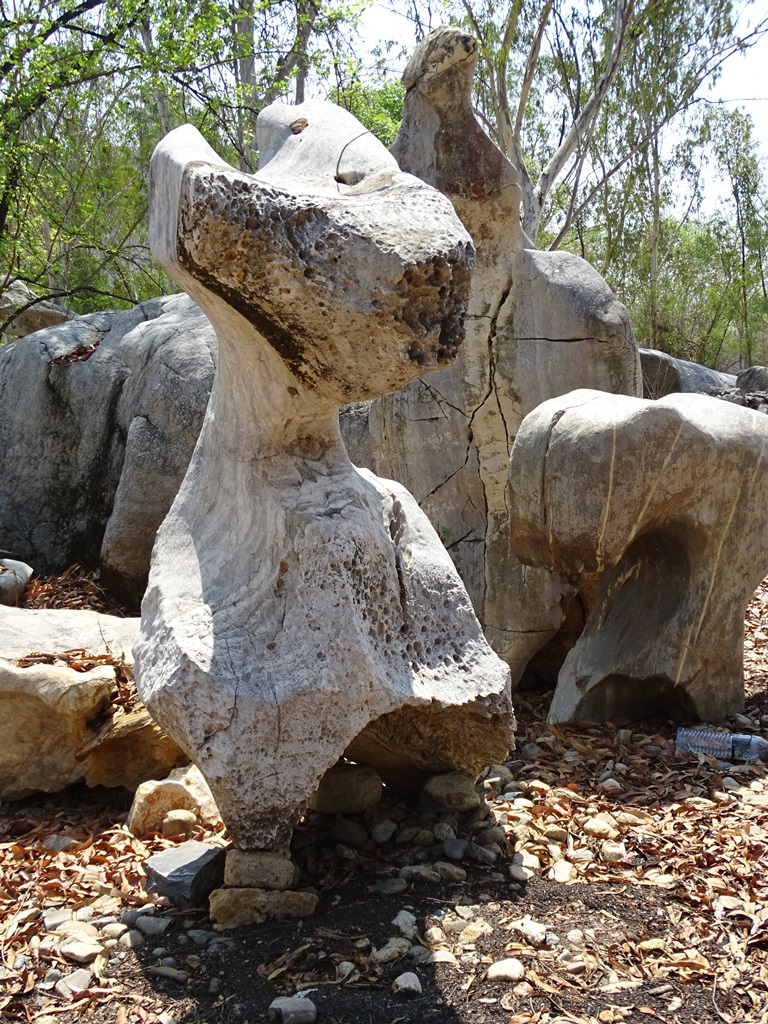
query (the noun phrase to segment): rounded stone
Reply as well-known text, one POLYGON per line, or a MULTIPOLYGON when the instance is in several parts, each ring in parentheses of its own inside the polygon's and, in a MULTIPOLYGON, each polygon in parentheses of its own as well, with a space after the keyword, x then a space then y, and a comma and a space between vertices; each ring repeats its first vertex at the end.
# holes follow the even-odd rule
POLYGON ((476 789, 473 780, 459 772, 449 772, 444 774, 432 776, 424 785, 419 802, 422 809, 427 810, 451 811, 459 813, 465 813, 473 811, 480 807, 481 798, 476 789))
POLYGON ((361 813, 380 801, 382 793, 382 780, 378 773, 371 767, 353 764, 334 765, 321 779, 317 790, 310 800, 309 805, 311 809, 324 814, 352 814, 361 813))
POLYGON ((521 981, 525 976, 525 968, 521 961, 515 958, 507 958, 494 963, 488 968, 487 976, 487 980, 492 981, 501 981, 514 982, 521 981))
POLYGON ((188 839, 193 833, 197 827, 198 823, 196 814, 192 811, 184 809, 173 809, 168 812, 163 819, 161 825, 161 834, 165 837, 181 835, 188 839))

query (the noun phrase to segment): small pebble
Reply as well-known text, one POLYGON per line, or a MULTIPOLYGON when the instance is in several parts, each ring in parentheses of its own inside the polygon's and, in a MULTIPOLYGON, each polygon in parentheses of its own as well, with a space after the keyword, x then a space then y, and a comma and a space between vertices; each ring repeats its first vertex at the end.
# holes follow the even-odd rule
POLYGON ((417 975, 412 972, 405 972, 397 977, 392 984, 391 988, 394 993, 403 997, 414 997, 422 994, 422 985, 417 975))
POLYGON ((492 964, 488 969, 487 978, 490 981, 505 981, 514 982, 521 981, 525 976, 525 968, 521 961, 515 958, 508 958, 492 964))
POLYGON ((127 948, 134 949, 142 947, 145 943, 144 936, 138 931, 134 929, 130 929, 120 937, 118 941, 120 946, 127 948))
POLYGON ((408 883, 402 878, 389 878, 375 884, 373 888, 374 893, 381 896, 398 895, 406 890, 408 883))
POLYGON ((403 936, 410 939, 414 938, 418 930, 416 918, 410 911, 405 910, 401 910, 391 922, 403 936))
POLYGON ((449 861, 459 861, 463 859, 466 854, 469 845, 468 841, 464 839, 455 838, 446 840, 442 843, 442 853, 449 861))
POLYGON ((135 925, 137 929, 146 935, 151 936, 158 936, 165 932, 171 923, 171 919, 151 916, 141 916, 136 919, 135 925))
POLYGON ((389 819, 385 819, 372 828, 371 833, 371 837, 377 844, 381 845, 391 840, 395 834, 398 828, 397 823, 389 819))
POLYGON ((279 997, 270 1004, 267 1012, 269 1024, 314 1024, 317 1017, 317 1009, 315 1005, 310 999, 300 996, 292 996, 290 997, 279 997))

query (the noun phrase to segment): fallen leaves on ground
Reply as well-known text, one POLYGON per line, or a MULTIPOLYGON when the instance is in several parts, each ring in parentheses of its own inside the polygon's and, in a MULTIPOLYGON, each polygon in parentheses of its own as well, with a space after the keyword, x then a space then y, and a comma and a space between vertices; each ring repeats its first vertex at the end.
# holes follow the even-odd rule
MULTIPOLYGON (((521 757, 512 764, 514 784, 485 783, 493 818, 507 834, 511 864, 528 872, 532 881, 591 896, 555 904, 551 919, 539 923, 563 936, 576 929, 584 936, 580 945, 532 940, 524 893, 517 903, 504 899, 505 885, 477 911, 492 927, 469 942, 449 935, 444 944, 423 941, 443 970, 454 972, 465 1002, 502 1010, 507 1024, 608 1024, 645 1019, 696 1021, 698 1017, 686 1014, 685 991, 706 992, 715 1018, 733 1024, 768 1020, 768 766, 760 763, 723 766, 712 757, 676 753, 673 742, 674 726, 668 722, 634 725, 547 725, 547 697, 518 695, 521 757), (500 943, 499 954, 519 958, 525 967, 525 979, 500 991, 484 981, 491 941, 500 943), (657 908, 639 931, 632 928, 633 907, 644 900, 657 908)), ((140 841, 114 820, 27 812, 20 804, 15 815, 0 821, 0 1012, 9 1020, 30 1021, 39 1016, 90 1010, 115 1003, 116 1021, 150 1024, 162 1019, 163 1000, 131 995, 131 987, 96 964, 97 984, 80 998, 68 1002, 43 981, 49 968, 65 963, 43 926, 41 910, 59 907, 101 910, 164 902, 144 891, 144 859, 175 842, 155 836, 140 841), (42 845, 52 834, 68 836, 75 845, 58 854, 42 845), (37 997, 33 1015, 24 999, 37 997)), ((338 987, 377 984, 365 936, 336 934, 306 925, 307 936, 261 966, 261 974, 278 991, 293 991, 307 984, 338 987)), ((745 661, 751 722, 768 723, 768 587, 763 583, 747 613, 745 661)), ((74 651, 59 657, 87 665, 88 652, 74 651)), ((209 831, 204 838, 224 844, 223 832, 209 831)))

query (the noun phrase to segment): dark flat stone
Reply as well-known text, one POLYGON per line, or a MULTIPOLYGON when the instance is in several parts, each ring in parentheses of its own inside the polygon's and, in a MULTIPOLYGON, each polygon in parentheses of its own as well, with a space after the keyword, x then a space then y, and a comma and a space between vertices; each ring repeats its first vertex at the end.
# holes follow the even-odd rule
POLYGON ((147 878, 147 889, 166 896, 176 905, 185 908, 201 905, 212 890, 222 886, 226 851, 219 847, 191 840, 152 856, 144 862, 147 878))

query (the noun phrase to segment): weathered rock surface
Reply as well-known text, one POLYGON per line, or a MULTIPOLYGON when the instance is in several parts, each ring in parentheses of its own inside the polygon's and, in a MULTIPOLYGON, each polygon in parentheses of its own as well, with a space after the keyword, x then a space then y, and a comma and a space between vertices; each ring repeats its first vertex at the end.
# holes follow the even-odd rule
POLYGON ((661 706, 674 715, 717 722, 743 707, 743 624, 746 605, 768 569, 766 537, 768 424, 760 414, 701 395, 671 395, 653 402, 580 390, 542 405, 525 419, 510 459, 511 539, 516 555, 525 561, 575 575, 603 569, 585 629, 561 669, 550 713, 552 721, 579 719, 603 720, 619 714, 636 717, 661 706))
POLYGON ((211 386, 215 357, 215 338, 207 319, 185 294, 151 300, 126 311, 93 314, 45 330, 0 348, 0 410, 4 425, 4 443, 0 450, 0 545, 34 566, 39 573, 57 572, 76 561, 104 566, 112 586, 137 604, 144 590, 154 536, 180 485, 198 435, 211 386))
POLYGON ((455 27, 436 29, 417 49, 405 73, 406 96, 402 128, 392 150, 402 169, 418 176, 448 196, 475 243, 477 254, 468 307, 467 339, 454 365, 410 384, 396 394, 372 403, 370 418, 377 472, 398 479, 412 492, 440 533, 465 583, 492 647, 511 665, 514 684, 530 658, 559 628, 570 589, 560 574, 521 566, 509 550, 505 492, 508 455, 523 417, 545 399, 584 386, 620 393, 639 394, 639 362, 626 311, 591 265, 569 253, 537 251, 519 225, 520 190, 516 171, 479 126, 471 105, 471 86, 478 52, 475 40, 455 27))
POLYGON ((735 386, 744 393, 761 392, 768 392, 768 367, 762 366, 751 366, 739 372, 735 380, 735 386))
POLYGON ((65 651, 82 649, 93 655, 107 654, 131 664, 131 645, 138 629, 138 619, 123 619, 87 611, 4 609, 0 618, 0 799, 19 799, 36 791, 55 792, 79 780, 91 785, 134 787, 156 773, 165 774, 185 755, 157 726, 142 707, 129 715, 105 713, 117 685, 114 665, 101 664, 84 673, 62 664, 40 663, 21 668, 14 662, 31 654, 56 655, 65 651))
POLYGON ((737 379, 734 375, 716 371, 693 362, 676 358, 666 353, 652 349, 639 348, 643 386, 643 397, 654 400, 672 393, 701 393, 706 394, 715 389, 725 389, 737 386, 737 379))
POLYGON ((0 293, 0 328, 0 332, 12 338, 20 338, 37 331, 74 319, 77 315, 48 300, 42 299, 22 282, 16 279, 0 293))
POLYGON ((138 688, 153 714, 199 765, 238 847, 287 849, 290 832, 325 772, 344 753, 376 768, 386 780, 415 790, 424 775, 453 768, 471 775, 502 756, 510 741, 509 672, 487 646, 460 579, 427 519, 403 487, 354 470, 339 436, 338 407, 395 389, 427 368, 447 365, 461 342, 472 248, 448 201, 422 182, 400 172, 393 158, 349 115, 324 103, 271 107, 259 115, 260 172, 249 177, 224 164, 191 126, 167 135, 153 156, 150 231, 154 257, 204 309, 219 335, 219 365, 201 437, 178 497, 158 535, 136 652, 138 688), (291 764, 291 787, 284 785, 284 765, 291 764))
POLYGON ((125 826, 138 837, 160 831, 165 818, 171 810, 185 810, 194 812, 201 822, 210 825, 220 820, 219 812, 208 785, 199 769, 194 764, 176 768, 165 778, 158 780, 148 780, 138 787, 125 826))

